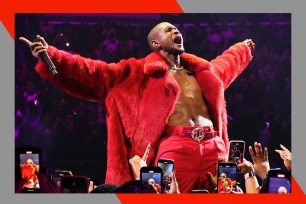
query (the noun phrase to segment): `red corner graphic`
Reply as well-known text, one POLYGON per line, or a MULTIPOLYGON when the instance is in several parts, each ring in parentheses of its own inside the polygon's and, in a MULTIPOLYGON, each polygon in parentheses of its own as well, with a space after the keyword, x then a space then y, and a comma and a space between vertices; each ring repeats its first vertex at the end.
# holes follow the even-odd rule
POLYGON ((10 34, 13 39, 15 38, 15 29, 14 25, 15 17, 15 13, 179 13, 183 12, 176 0, 155 0, 150 3, 150 1, 129 0, 115 0, 111 1, 91 0, 78 4, 71 0, 70 1, 56 0, 44 0, 46 1, 32 0, 25 1, 23 0, 16 0, 12 1, 6 0, 1 0, 0 20, 4 25, 10 34))
POLYGON ((201 204, 209 202, 210 203, 227 203, 232 200, 236 203, 241 203, 256 204, 260 203, 279 204, 301 203, 305 203, 306 197, 302 190, 294 178, 292 178, 292 194, 221 194, 174 194, 170 195, 154 194, 117 194, 118 199, 120 200, 122 204, 127 204, 131 203, 136 204, 140 204, 147 203, 145 204, 168 203, 183 204, 190 203, 201 204))

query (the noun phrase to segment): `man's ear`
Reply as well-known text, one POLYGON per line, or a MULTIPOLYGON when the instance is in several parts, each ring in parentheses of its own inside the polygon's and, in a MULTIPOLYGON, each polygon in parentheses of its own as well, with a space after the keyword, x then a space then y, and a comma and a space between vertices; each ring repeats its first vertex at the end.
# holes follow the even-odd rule
POLYGON ((161 44, 156 40, 152 40, 151 44, 153 49, 155 50, 159 50, 161 46, 161 44))

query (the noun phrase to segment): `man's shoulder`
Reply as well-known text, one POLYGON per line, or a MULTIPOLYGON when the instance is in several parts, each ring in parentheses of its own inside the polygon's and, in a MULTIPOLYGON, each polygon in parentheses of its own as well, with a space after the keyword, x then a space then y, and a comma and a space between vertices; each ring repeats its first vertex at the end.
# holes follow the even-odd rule
POLYGON ((209 69, 211 66, 209 61, 205 59, 194 54, 184 52, 180 55, 183 66, 190 67, 196 70, 209 69))
POLYGON ((208 62, 206 59, 200 56, 190 53, 185 52, 181 54, 180 57, 185 60, 190 61, 199 61, 204 62, 202 61, 208 62))
POLYGON ((145 58, 139 58, 132 57, 125 59, 121 59, 119 62, 119 63, 124 64, 135 64, 133 63, 137 64, 141 63, 144 64, 145 60, 145 58))

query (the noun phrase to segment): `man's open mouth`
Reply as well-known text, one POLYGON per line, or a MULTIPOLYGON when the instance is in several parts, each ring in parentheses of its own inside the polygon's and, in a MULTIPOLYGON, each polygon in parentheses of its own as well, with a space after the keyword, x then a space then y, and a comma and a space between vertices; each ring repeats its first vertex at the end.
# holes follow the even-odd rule
POLYGON ((177 44, 181 45, 182 43, 182 37, 179 35, 178 35, 174 37, 173 41, 176 45, 177 44))

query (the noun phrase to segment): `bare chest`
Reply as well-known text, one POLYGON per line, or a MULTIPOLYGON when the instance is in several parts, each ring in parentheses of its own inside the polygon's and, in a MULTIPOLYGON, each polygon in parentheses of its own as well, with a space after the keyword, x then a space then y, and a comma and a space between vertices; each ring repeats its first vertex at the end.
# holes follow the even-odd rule
POLYGON ((188 75, 188 71, 184 69, 185 70, 176 71, 173 75, 173 76, 179 85, 181 90, 180 95, 176 103, 173 114, 170 118, 169 125, 185 125, 189 126, 202 125, 211 125, 211 123, 206 104, 205 104, 200 86, 197 81, 193 75, 188 75))
POLYGON ((173 74, 174 79, 175 78, 179 85, 181 89, 181 93, 180 98, 183 98, 187 100, 192 100, 201 98, 202 100, 202 96, 201 89, 197 81, 193 75, 189 75, 187 70, 184 69, 184 70, 177 71, 177 72, 173 74))

